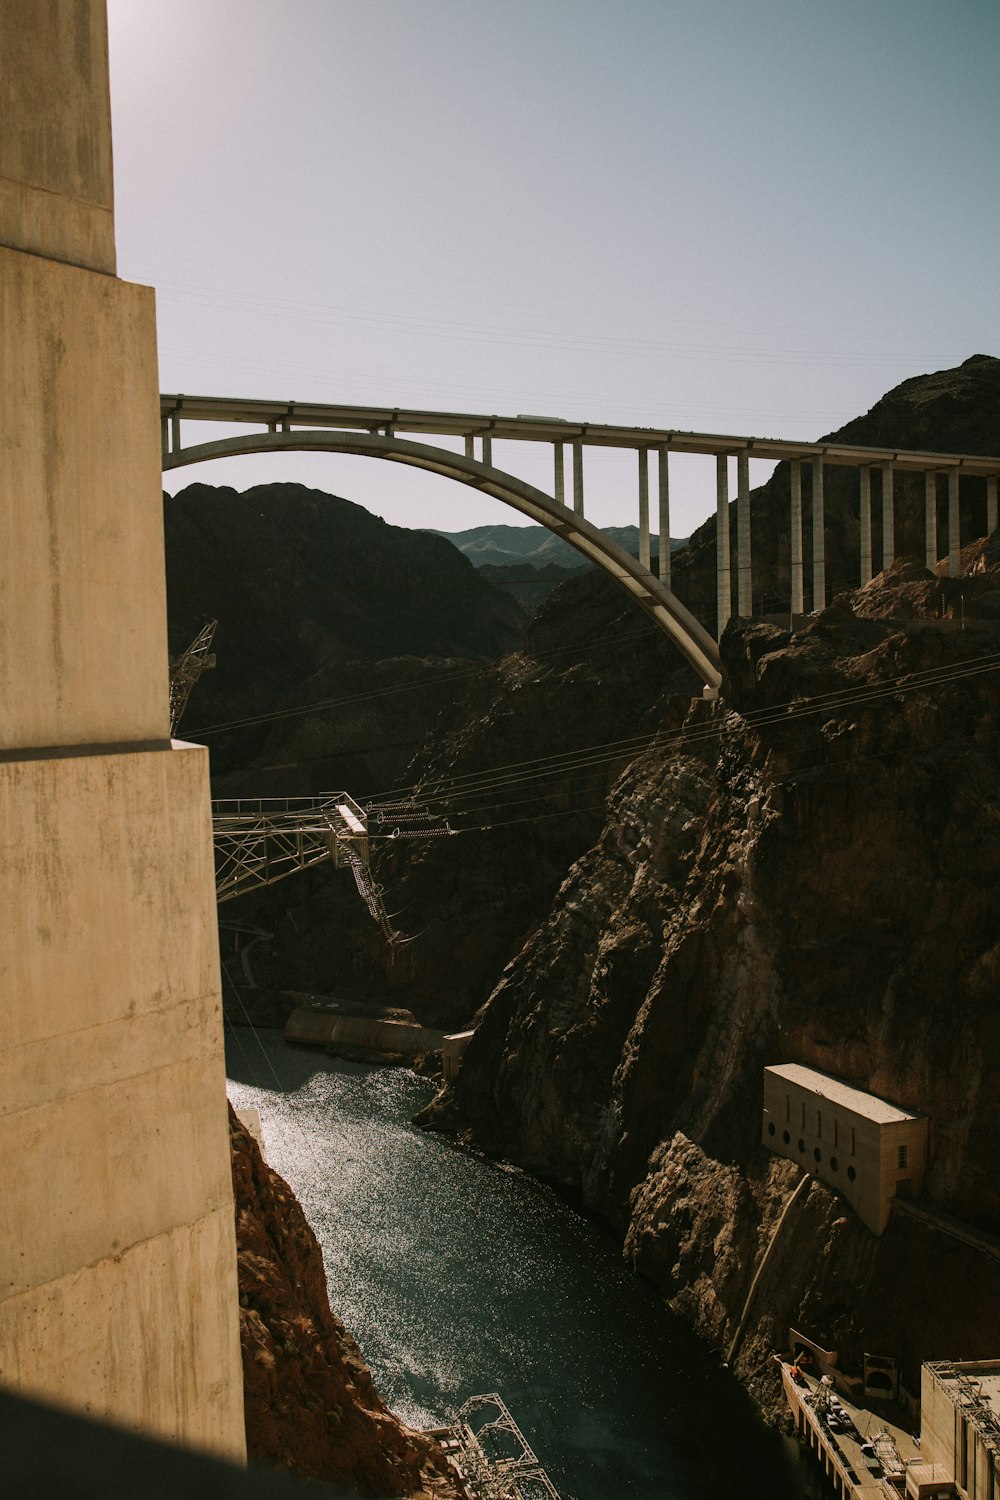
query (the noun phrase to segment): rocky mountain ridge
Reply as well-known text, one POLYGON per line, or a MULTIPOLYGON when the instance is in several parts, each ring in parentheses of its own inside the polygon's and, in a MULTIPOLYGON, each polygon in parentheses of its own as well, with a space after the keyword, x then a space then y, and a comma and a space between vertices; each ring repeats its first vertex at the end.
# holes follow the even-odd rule
MULTIPOLYGON (((518 525, 489 524, 456 532, 437 531, 433 533, 450 541, 479 569, 485 566, 526 565, 536 568, 556 567, 562 570, 578 571, 587 566, 576 549, 543 526, 534 524, 518 525)), ((637 525, 602 527, 609 538, 634 555, 638 556, 639 534, 637 525)), ((659 535, 652 535, 650 539, 653 556, 659 552, 659 535)), ((684 545, 683 540, 671 539, 671 549, 676 550, 684 545)))
MULTIPOLYGON (((220 620, 215 642, 217 666, 201 677, 185 718, 185 730, 194 736, 221 723, 252 720, 302 705, 310 691, 334 700, 349 695, 337 681, 337 670, 354 661, 441 658, 483 663, 518 647, 527 618, 510 595, 490 585, 450 544, 431 534, 390 526, 352 502, 295 484, 261 484, 241 494, 230 488, 195 484, 164 500, 170 650, 183 651, 208 618, 220 620)), ((252 726, 212 737, 214 774, 244 766, 266 746, 267 730, 252 726)))

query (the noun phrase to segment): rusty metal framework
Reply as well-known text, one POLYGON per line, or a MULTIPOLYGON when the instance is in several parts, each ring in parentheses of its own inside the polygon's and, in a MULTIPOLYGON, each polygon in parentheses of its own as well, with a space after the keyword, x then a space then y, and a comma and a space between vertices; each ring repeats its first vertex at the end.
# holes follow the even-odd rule
POLYGON ((345 791, 321 797, 243 798, 213 801, 213 830, 216 859, 216 891, 219 904, 251 890, 272 884, 296 872, 331 859, 337 868, 350 868, 365 904, 389 943, 398 940, 382 900, 382 890, 370 871, 367 813, 345 791))
POLYGON ((362 900, 390 946, 402 941, 385 907, 383 890, 371 870, 369 832, 380 841, 451 836, 454 830, 412 801, 370 803, 363 809, 347 792, 338 792, 317 797, 241 798, 212 801, 216 868, 216 894, 220 904, 250 890, 270 885, 299 871, 331 859, 336 868, 350 869, 362 900))
POLYGON ((216 666, 216 659, 210 650, 218 620, 212 620, 203 627, 185 651, 169 661, 169 689, 170 731, 171 737, 175 736, 192 688, 204 671, 216 666))
POLYGON ((432 1431, 457 1469, 475 1500, 560 1500, 559 1494, 500 1395, 490 1393, 469 1397, 449 1425, 432 1431), (489 1420, 480 1423, 479 1418, 485 1414, 489 1420))

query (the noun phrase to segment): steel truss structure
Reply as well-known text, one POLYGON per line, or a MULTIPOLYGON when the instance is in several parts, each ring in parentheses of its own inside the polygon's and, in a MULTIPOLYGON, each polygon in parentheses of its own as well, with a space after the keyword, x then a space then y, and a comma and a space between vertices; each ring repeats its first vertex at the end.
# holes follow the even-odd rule
POLYGON ((470 1397, 456 1414, 453 1423, 430 1434, 438 1439, 458 1470, 474 1500, 560 1500, 559 1494, 500 1395, 489 1393, 470 1397), (489 1420, 478 1421, 484 1413, 489 1420))
POLYGON ((255 888, 270 885, 299 871, 331 859, 337 868, 349 868, 367 908, 389 942, 397 940, 382 899, 382 890, 370 870, 367 814, 345 791, 321 797, 243 798, 213 801, 213 832, 215 848, 217 902, 222 903, 255 888))
POLYGON ((192 688, 204 671, 216 665, 216 657, 209 651, 219 621, 213 619, 203 627, 185 651, 169 661, 169 700, 171 737, 175 736, 192 688))

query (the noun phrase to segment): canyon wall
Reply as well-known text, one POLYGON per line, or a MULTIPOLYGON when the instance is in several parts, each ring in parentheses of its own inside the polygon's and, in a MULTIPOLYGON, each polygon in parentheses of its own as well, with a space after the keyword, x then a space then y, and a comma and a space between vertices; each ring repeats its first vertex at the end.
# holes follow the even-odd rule
MULTIPOLYGON (((993 1163, 1000 1033, 994 1000, 1000 971, 1000 812, 994 788, 1000 733, 994 669, 1000 662, 995 545, 966 553, 966 624, 936 620, 952 585, 906 563, 826 611, 794 637, 772 625, 733 621, 723 642, 728 688, 718 705, 693 704, 676 743, 640 754, 616 781, 600 838, 571 868, 548 911, 501 976, 481 1017, 457 1083, 434 1103, 428 1119, 567 1186, 621 1230, 627 1256, 723 1352, 734 1336, 755 1269, 801 1172, 759 1145, 763 1066, 804 1062, 931 1116, 932 1157, 923 1201, 988 1230, 1000 1226, 1000 1197, 993 1163), (910 691, 908 681, 931 668, 943 675, 933 689, 910 691)), ((933 1229, 898 1215, 883 1238, 872 1237, 833 1193, 815 1181, 793 1207, 757 1292, 738 1357, 740 1373, 767 1400, 776 1394, 767 1359, 793 1323, 856 1367, 865 1348, 896 1355, 912 1389, 921 1358, 995 1354, 1000 1326, 982 1315, 1000 1296, 1000 1264, 933 1229)))

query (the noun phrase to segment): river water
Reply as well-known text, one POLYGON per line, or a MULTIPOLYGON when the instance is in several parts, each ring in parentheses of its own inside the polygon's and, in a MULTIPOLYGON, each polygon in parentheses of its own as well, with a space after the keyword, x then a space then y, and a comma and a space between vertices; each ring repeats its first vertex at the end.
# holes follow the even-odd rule
POLYGON ((422 1427, 443 1423, 471 1394, 499 1391, 565 1500, 766 1500, 803 1496, 805 1476, 788 1443, 763 1428, 749 1399, 709 1353, 626 1266, 612 1237, 530 1177, 411 1126, 410 1118, 434 1091, 427 1081, 405 1070, 368 1067, 285 1046, 281 1033, 240 1031, 227 1036, 228 1091, 234 1105, 260 1108, 268 1161, 293 1187, 323 1248, 332 1306, 357 1339, 386 1403, 410 1424, 422 1427))

